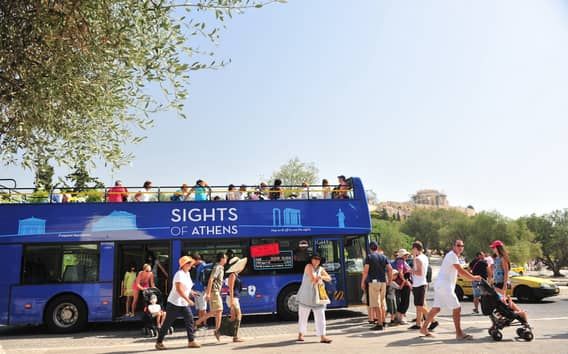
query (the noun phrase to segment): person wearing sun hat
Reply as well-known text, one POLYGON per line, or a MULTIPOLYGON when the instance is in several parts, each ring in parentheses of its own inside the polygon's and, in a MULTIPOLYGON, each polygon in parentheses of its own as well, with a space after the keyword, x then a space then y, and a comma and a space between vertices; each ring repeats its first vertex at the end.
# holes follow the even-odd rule
POLYGON ((392 268, 398 270, 398 278, 395 277, 400 286, 400 288, 396 290, 397 310, 397 316, 396 316, 398 324, 404 325, 408 324, 405 319, 410 303, 410 296, 412 284, 409 281, 409 277, 411 273, 411 267, 408 265, 407 260, 410 253, 406 249, 402 248, 396 253, 396 258, 392 264, 392 268))
POLYGON ((235 323, 235 330, 233 338, 233 342, 244 342, 239 336, 239 332, 242 315, 240 304, 240 293, 243 286, 239 274, 245 269, 247 262, 247 258, 232 257, 228 262, 229 266, 226 272, 229 274, 228 280, 229 294, 226 298, 227 306, 230 308, 231 318, 235 323))
POLYGON ((503 242, 499 240, 494 240, 490 245, 490 247, 493 251, 496 256, 492 268, 493 280, 495 288, 499 291, 504 295, 506 294, 508 279, 508 275, 510 267, 510 262, 508 253, 505 247, 503 242))
POLYGON ((163 340, 168 330, 172 325, 178 316, 183 316, 188 338, 188 348, 199 348, 200 344, 195 341, 194 332, 193 315, 189 307, 195 304, 189 297, 193 283, 189 271, 195 263, 194 258, 187 256, 183 256, 178 261, 179 265, 179 269, 174 276, 173 281, 173 286, 167 299, 166 312, 166 317, 159 333, 155 347, 158 350, 163 350, 167 348, 163 345, 163 340))

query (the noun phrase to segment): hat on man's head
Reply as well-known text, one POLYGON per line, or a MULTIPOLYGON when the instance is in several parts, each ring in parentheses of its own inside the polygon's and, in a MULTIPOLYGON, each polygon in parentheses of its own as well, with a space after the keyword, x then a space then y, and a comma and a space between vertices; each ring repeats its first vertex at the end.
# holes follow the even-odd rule
POLYGON ((246 257, 242 258, 237 257, 233 257, 228 261, 229 267, 226 272, 227 273, 237 273, 243 271, 246 266, 248 260, 246 257))
POLYGON ((406 255, 410 255, 410 254, 406 249, 402 248, 397 252, 397 256, 400 257, 402 257, 406 255))
POLYGON ((499 247, 499 246, 503 247, 504 245, 504 243, 503 242, 499 240, 496 240, 491 243, 490 248, 494 249, 495 248, 499 247))
POLYGON ((186 264, 194 261, 193 258, 192 258, 188 256, 182 256, 178 261, 180 270, 186 264))

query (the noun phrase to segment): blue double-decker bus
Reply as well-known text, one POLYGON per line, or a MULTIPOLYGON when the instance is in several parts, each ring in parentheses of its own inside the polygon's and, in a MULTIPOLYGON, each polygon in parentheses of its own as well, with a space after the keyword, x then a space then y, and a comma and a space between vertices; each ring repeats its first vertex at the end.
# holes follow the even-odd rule
POLYGON ((158 189, 156 201, 110 203, 103 200, 96 202, 54 203, 51 197, 40 203, 21 198, 22 192, 15 189, 0 191, 1 196, 19 196, 0 203, 0 269, 4 270, 0 282, 0 325, 34 325, 45 324, 52 330, 58 332, 78 331, 90 322, 127 321, 137 319, 126 315, 124 298, 121 294, 121 283, 125 273, 133 264, 138 272, 145 263, 151 264, 157 286, 164 294, 170 290, 172 277, 177 269, 177 259, 182 255, 198 253, 207 261, 212 261, 216 253, 223 252, 250 259, 242 275, 243 284, 241 303, 243 314, 274 313, 284 319, 294 319, 297 309, 295 296, 300 284, 304 267, 312 253, 316 250, 325 260, 325 267, 334 280, 326 285, 331 301, 330 308, 344 307, 360 300, 359 284, 371 222, 364 188, 359 178, 350 178, 347 189, 337 194, 338 198, 324 199, 315 191, 306 199, 293 198, 274 200, 213 200, 210 189, 208 201, 177 201, 158 189))

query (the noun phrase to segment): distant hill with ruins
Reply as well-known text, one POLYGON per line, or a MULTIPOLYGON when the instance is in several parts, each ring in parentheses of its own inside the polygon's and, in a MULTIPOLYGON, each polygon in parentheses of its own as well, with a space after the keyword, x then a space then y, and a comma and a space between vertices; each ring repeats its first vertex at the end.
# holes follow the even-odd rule
POLYGON ((380 212, 384 209, 390 217, 400 215, 400 219, 405 219, 415 210, 419 208, 430 209, 450 209, 459 211, 471 217, 477 213, 472 206, 463 207, 457 206, 450 206, 446 194, 432 189, 418 190, 413 196, 412 194, 410 201, 403 202, 387 201, 378 202, 371 206, 372 211, 380 212))

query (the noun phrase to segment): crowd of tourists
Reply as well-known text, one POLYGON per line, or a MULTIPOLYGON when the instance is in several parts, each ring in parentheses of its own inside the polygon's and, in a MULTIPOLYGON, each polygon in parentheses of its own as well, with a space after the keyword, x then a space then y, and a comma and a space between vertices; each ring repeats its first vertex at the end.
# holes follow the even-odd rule
MULTIPOLYGON (((305 182, 298 186, 283 186, 282 179, 275 179, 271 187, 263 181, 257 186, 242 185, 238 187, 231 183, 225 192, 213 191, 206 181, 199 178, 193 186, 183 183, 179 189, 174 192, 167 193, 170 201, 245 200, 270 200, 293 199, 349 199, 350 182, 343 174, 337 177, 337 185, 332 186, 327 179, 323 179, 320 186, 311 186, 305 182)), ((107 190, 106 201, 115 203, 128 202, 143 202, 158 201, 159 196, 151 181, 145 181, 141 189, 135 192, 129 192, 128 188, 123 185, 122 181, 117 180, 114 186, 107 190)))
MULTIPOLYGON (((369 323, 373 324, 372 330, 382 331, 389 327, 407 324, 406 315, 412 295, 417 314, 409 330, 418 330, 421 335, 431 337, 438 324, 436 317, 443 308, 452 311, 456 340, 473 340, 471 335, 464 332, 461 326, 461 305, 454 291, 458 275, 474 283, 474 312, 479 313, 479 283, 484 280, 492 282, 504 303, 513 311, 526 319, 526 313, 515 304, 506 294, 509 263, 508 255, 503 243, 497 239, 490 246, 494 252, 492 257, 479 252, 468 268, 464 267, 462 254, 465 246, 463 240, 455 240, 452 248, 444 257, 434 284, 434 300, 430 310, 425 300, 429 285, 429 260, 420 241, 415 241, 410 252, 400 249, 390 261, 376 242, 371 242, 362 275, 361 287, 364 293, 362 300, 368 304, 369 323)), ((233 342, 242 342, 239 331, 242 314, 239 301, 239 295, 242 285, 239 275, 246 265, 246 258, 228 257, 223 253, 219 253, 208 280, 203 284, 196 285, 188 272, 195 267, 198 275, 204 265, 199 255, 184 256, 179 259, 179 270, 173 278, 173 286, 168 298, 155 347, 159 350, 166 349, 163 341, 173 321, 181 315, 184 320, 189 348, 197 348, 201 345, 195 341, 195 329, 206 324, 208 318, 215 317, 214 337, 220 341, 223 306, 221 292, 226 273, 228 273, 229 294, 226 299, 234 326, 233 342), (197 308, 198 320, 194 322, 190 307, 197 308)), ((304 342, 307 331, 308 317, 313 313, 316 334, 321 343, 329 344, 333 342, 326 332, 326 302, 321 301, 318 289, 325 282, 330 282, 331 278, 323 266, 324 261, 315 251, 305 266, 301 284, 296 297, 298 305, 298 342, 304 342)), ((197 283, 202 279, 197 275, 197 283)))

